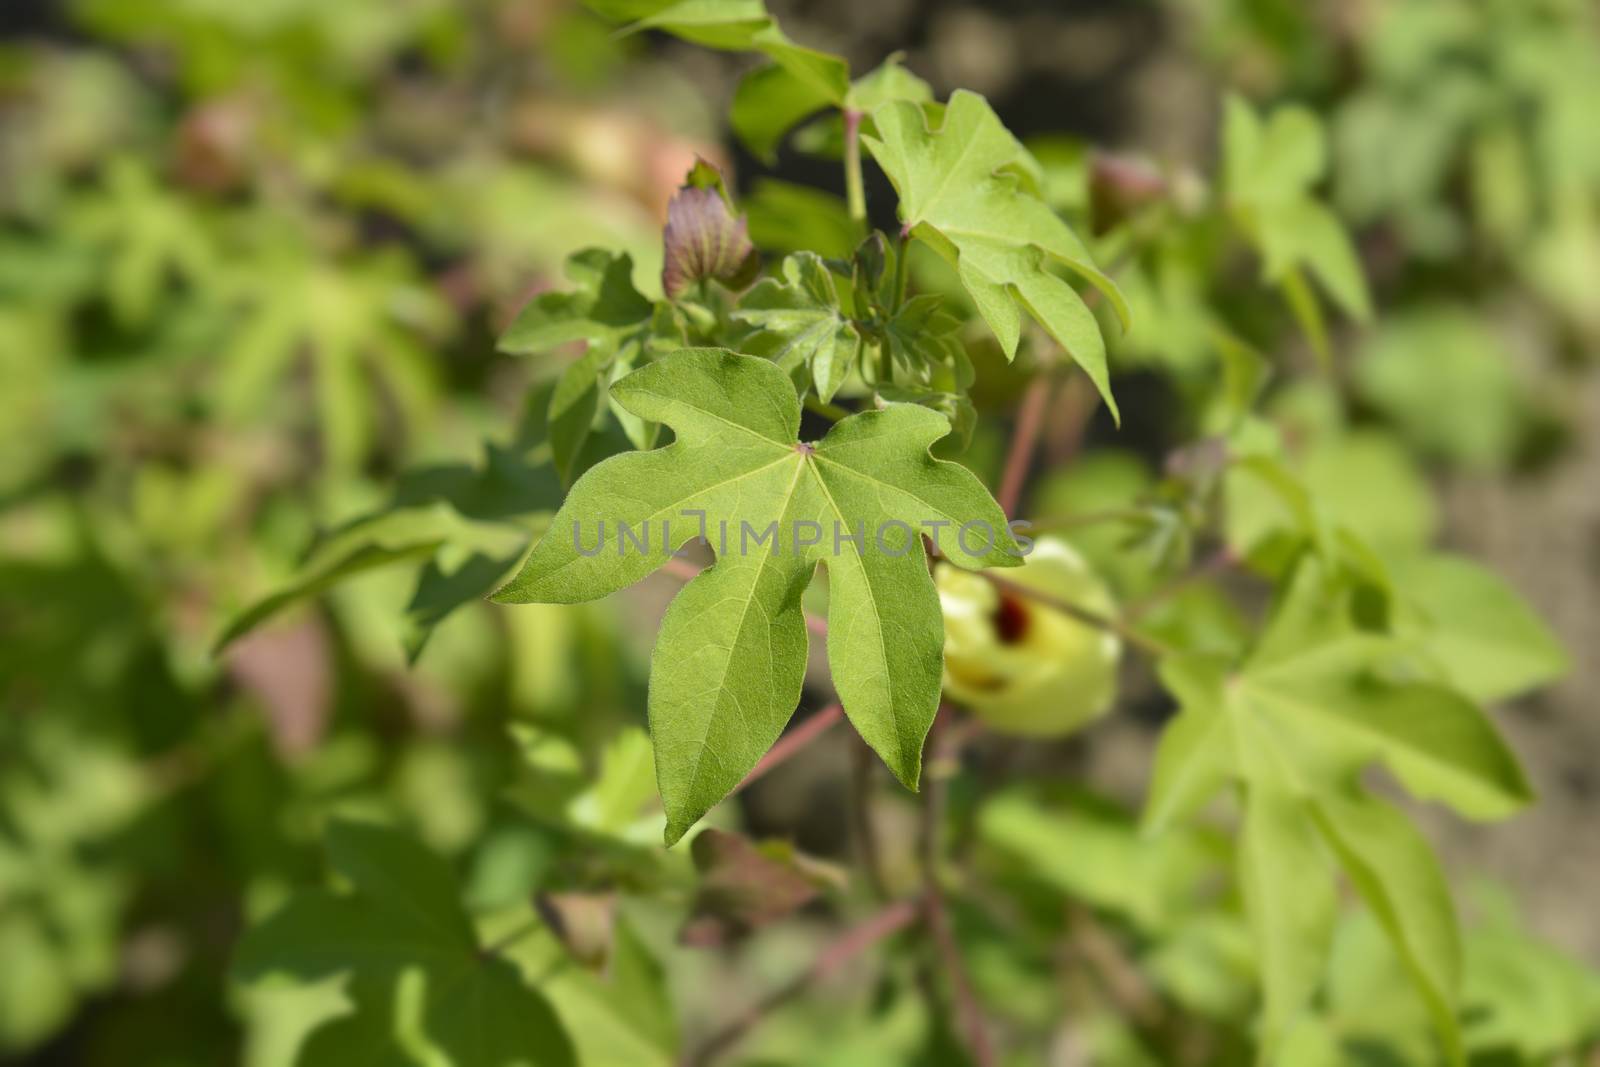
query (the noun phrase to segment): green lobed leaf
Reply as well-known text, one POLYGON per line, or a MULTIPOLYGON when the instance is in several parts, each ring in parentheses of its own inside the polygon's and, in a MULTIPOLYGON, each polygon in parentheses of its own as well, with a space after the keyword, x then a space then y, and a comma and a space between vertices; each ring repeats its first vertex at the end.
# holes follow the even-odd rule
POLYGON ((214 643, 213 652, 218 653, 290 607, 324 593, 357 574, 401 562, 431 558, 463 525, 459 517, 441 504, 422 508, 397 510, 347 528, 318 548, 297 578, 286 587, 254 603, 232 619, 214 643))
POLYGON ((1403 642, 1353 629, 1339 616, 1350 609, 1326 595, 1321 568, 1305 562, 1249 661, 1231 673, 1204 657, 1176 656, 1163 663, 1162 676, 1183 707, 1176 738, 1159 752, 1151 818, 1166 821, 1174 811, 1193 810, 1196 793, 1215 782, 1228 757, 1220 745, 1232 744, 1232 773, 1246 779, 1315 794, 1374 759, 1382 760, 1415 794, 1444 801, 1469 818, 1500 818, 1529 803, 1532 792, 1516 759, 1480 708, 1448 689, 1390 677, 1406 670, 1409 652, 1403 642))
POLYGON ((750 71, 740 81, 730 106, 729 121, 735 133, 751 153, 770 165, 776 161, 777 149, 788 132, 807 117, 836 102, 832 96, 780 64, 775 63, 750 71))
POLYGON ((1226 101, 1223 128, 1223 164, 1230 197, 1240 202, 1265 203, 1293 201, 1309 190, 1323 176, 1327 162, 1325 135, 1315 114, 1301 106, 1278 107, 1264 123, 1243 98, 1232 94, 1226 101))
POLYGON ((978 832, 983 842, 1016 858, 1036 878, 1060 892, 1116 914, 1150 933, 1177 929, 1195 903, 1198 883, 1211 871, 1212 855, 1197 835, 1174 835, 1155 848, 1141 838, 1125 814, 1091 803, 1061 804, 1032 790, 1005 789, 983 803, 978 815, 978 832))
POLYGON ((865 113, 873 112, 880 106, 895 101, 908 101, 919 105, 932 103, 935 98, 930 84, 903 65, 903 52, 890 55, 877 67, 853 81, 846 98, 844 107, 865 113))
POLYGON ((677 1062, 679 1039, 667 974, 624 915, 617 917, 612 948, 604 975, 596 975, 583 968, 566 968, 549 983, 549 995, 567 1021, 583 1067, 668 1067, 677 1062))
POLYGON ((1492 324, 1464 309, 1433 305, 1401 315, 1387 316, 1380 329, 1366 340, 1352 369, 1353 382, 1361 397, 1388 417, 1411 442, 1428 453, 1482 471, 1502 471, 1514 460, 1527 428, 1529 400, 1510 353, 1498 339, 1492 324))
POLYGON ((422 562, 417 585, 405 610, 404 641, 408 660, 416 662, 437 626, 459 608, 479 601, 497 586, 528 547, 539 525, 538 514, 555 509, 561 487, 547 465, 533 461, 523 440, 510 446, 488 445, 482 467, 450 464, 414 468, 402 474, 390 506, 346 524, 319 541, 289 584, 248 607, 228 623, 213 648, 216 654, 294 605, 317 597, 368 571, 382 567, 422 562))
MULTIPOLYGON (((1288 953, 1306 947, 1307 938, 1285 946, 1283 926, 1294 924, 1298 901, 1284 901, 1250 883, 1275 856, 1297 852, 1290 839, 1303 828, 1284 806, 1310 817, 1387 930, 1433 1013, 1436 1029, 1458 1063, 1460 1041, 1454 1008, 1459 966, 1454 910, 1428 847, 1399 813, 1355 791, 1352 784, 1364 764, 1380 758, 1413 793, 1443 800, 1470 817, 1500 817, 1528 802, 1531 792, 1515 759, 1478 707, 1450 690, 1413 681, 1415 660, 1405 642, 1354 627, 1349 587, 1307 556, 1296 569, 1251 657, 1233 671, 1221 660, 1179 655, 1162 662, 1162 680, 1180 703, 1181 712, 1162 740, 1145 821, 1156 828, 1192 811, 1229 777, 1245 784, 1245 842, 1241 855, 1241 879, 1263 954, 1269 985, 1266 1027, 1269 1045, 1279 1040, 1313 987, 1304 958, 1288 953), (1252 850, 1251 835, 1274 842, 1252 850)), ((1322 892, 1312 877, 1295 888, 1302 895, 1322 892)), ((1301 848, 1300 870, 1310 862, 1301 848)))
POLYGON ((946 419, 924 408, 900 404, 843 419, 816 445, 796 441, 801 409, 793 385, 776 364, 715 349, 686 349, 618 381, 613 393, 628 410, 671 426, 678 438, 667 448, 612 457, 582 477, 518 575, 494 596, 498 601, 571 603, 605 596, 646 576, 701 531, 699 511, 718 562, 686 585, 666 612, 652 660, 649 713, 669 845, 733 788, 779 735, 798 702, 808 645, 800 598, 819 561, 829 570, 829 661, 844 708, 860 733, 908 788, 919 779, 921 745, 939 701, 943 627, 919 532, 934 532, 949 559, 968 568, 1016 564, 1018 551, 998 508, 970 471, 930 457, 928 447, 949 431, 946 419), (957 526, 982 522, 994 535, 979 549, 953 535, 957 526), (624 550, 621 523, 632 532, 624 550))
POLYGON ((1263 206, 1257 209, 1256 218, 1266 277, 1270 280, 1286 280, 1298 265, 1302 265, 1310 271, 1345 312, 1357 320, 1368 321, 1372 314, 1371 301, 1360 262, 1348 235, 1336 216, 1327 207, 1308 198, 1300 198, 1287 203, 1263 206))
POLYGON ((1051 268, 1060 265, 1088 279, 1110 300, 1125 329, 1128 324, 1127 304, 1116 284, 1096 267, 1079 237, 1037 196, 1023 185, 1033 182, 1037 166, 980 95, 960 90, 953 94, 937 128, 930 127, 924 109, 908 101, 890 102, 874 112, 875 135, 862 137, 900 196, 899 214, 907 232, 927 242, 951 263, 1008 357, 1014 356, 1020 338, 1024 311, 1037 320, 1090 376, 1114 413, 1118 412, 1110 391, 1104 341, 1096 318, 1082 297, 1051 268))
POLYGON ((1217 694, 1224 689, 1229 673, 1228 663, 1216 657, 1185 655, 1163 658, 1159 668, 1161 684, 1177 701, 1180 710, 1165 726, 1158 742, 1141 826, 1147 834, 1158 834, 1196 813, 1232 776, 1236 760, 1227 717, 1217 713, 1217 694))

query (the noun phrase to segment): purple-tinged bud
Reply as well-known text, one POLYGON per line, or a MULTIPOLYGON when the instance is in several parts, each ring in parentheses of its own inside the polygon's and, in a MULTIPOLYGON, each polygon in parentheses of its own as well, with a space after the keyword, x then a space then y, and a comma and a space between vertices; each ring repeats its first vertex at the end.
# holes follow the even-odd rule
POLYGON ((748 236, 746 220, 733 214, 724 198, 716 188, 688 186, 680 189, 669 204, 664 239, 663 289, 669 299, 676 300, 694 283, 710 278, 732 289, 741 288, 753 281, 759 269, 758 255, 748 236))

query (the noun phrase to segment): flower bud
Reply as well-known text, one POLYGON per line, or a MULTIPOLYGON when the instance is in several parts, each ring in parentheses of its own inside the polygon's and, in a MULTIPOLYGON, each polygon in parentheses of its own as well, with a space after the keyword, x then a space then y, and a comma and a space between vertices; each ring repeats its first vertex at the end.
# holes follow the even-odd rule
POLYGON ((695 283, 710 278, 730 288, 739 289, 753 281, 759 266, 759 258, 747 232, 747 222, 742 216, 736 217, 722 194, 714 187, 685 186, 669 202, 664 238, 663 289, 669 299, 676 300, 695 283))

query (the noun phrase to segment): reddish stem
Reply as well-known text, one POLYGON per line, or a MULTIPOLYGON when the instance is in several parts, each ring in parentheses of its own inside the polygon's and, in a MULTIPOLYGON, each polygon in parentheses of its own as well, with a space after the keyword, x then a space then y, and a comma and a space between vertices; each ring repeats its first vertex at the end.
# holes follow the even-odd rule
POLYGON ((997 495, 997 501, 1008 517, 1014 515, 1040 433, 1053 388, 1049 374, 1041 372, 1032 379, 1023 395, 997 495))
POLYGON ((734 1045, 769 1014, 807 991, 812 985, 829 979, 868 949, 915 922, 923 913, 922 901, 915 899, 893 902, 867 920, 847 931, 823 950, 806 970, 764 996, 686 1055, 681 1062, 684 1067, 705 1067, 734 1045))
POLYGON ((834 703, 816 712, 780 738, 730 793, 732 795, 739 792, 780 764, 784 763, 843 719, 843 710, 840 704, 834 703))
POLYGON ((955 757, 957 740, 948 707, 941 705, 930 730, 926 761, 928 776, 923 788, 921 859, 925 889, 924 911, 926 924, 947 976, 960 1028, 975 1067, 994 1067, 998 1063, 981 1006, 970 984, 959 946, 949 921, 939 870, 946 797, 947 764, 955 757))

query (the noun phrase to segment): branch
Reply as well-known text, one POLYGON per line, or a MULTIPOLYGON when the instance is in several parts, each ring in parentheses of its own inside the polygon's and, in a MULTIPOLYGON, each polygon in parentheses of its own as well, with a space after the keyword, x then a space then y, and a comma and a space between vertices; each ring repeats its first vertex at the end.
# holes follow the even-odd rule
POLYGON ((996 499, 1007 517, 1014 516, 1053 390, 1053 382, 1047 368, 1033 377, 1023 395, 996 499))
POLYGON ((1145 1030, 1158 1027, 1164 1019, 1164 1008, 1160 998, 1133 962, 1129 960, 1114 936, 1103 927, 1090 909, 1081 904, 1069 904, 1067 916, 1075 952, 1087 966, 1113 1003, 1119 1015, 1145 1030))
POLYGON ((852 748, 852 832, 855 849, 873 895, 880 901, 887 901, 889 897, 888 885, 883 872, 882 858, 876 828, 872 820, 870 800, 876 757, 870 747, 857 735, 852 748))
POLYGON ((735 795, 777 766, 787 761, 843 719, 843 710, 840 704, 834 703, 818 711, 780 737, 777 741, 728 795, 735 795))
POLYGON ((954 758, 954 738, 951 733, 948 706, 941 706, 930 731, 927 765, 928 775, 923 787, 921 858, 925 888, 924 908, 927 926, 948 977, 959 1026, 975 1067, 995 1067, 998 1063, 981 1007, 970 985, 957 941, 951 928, 939 876, 939 866, 946 795, 947 763, 954 758))
POLYGON ((922 902, 914 898, 892 903, 867 920, 847 931, 823 950, 807 969, 765 995, 686 1054, 680 1062, 682 1067, 706 1067, 739 1041, 769 1014, 806 992, 813 985, 827 980, 868 949, 915 922, 923 914, 922 902))

